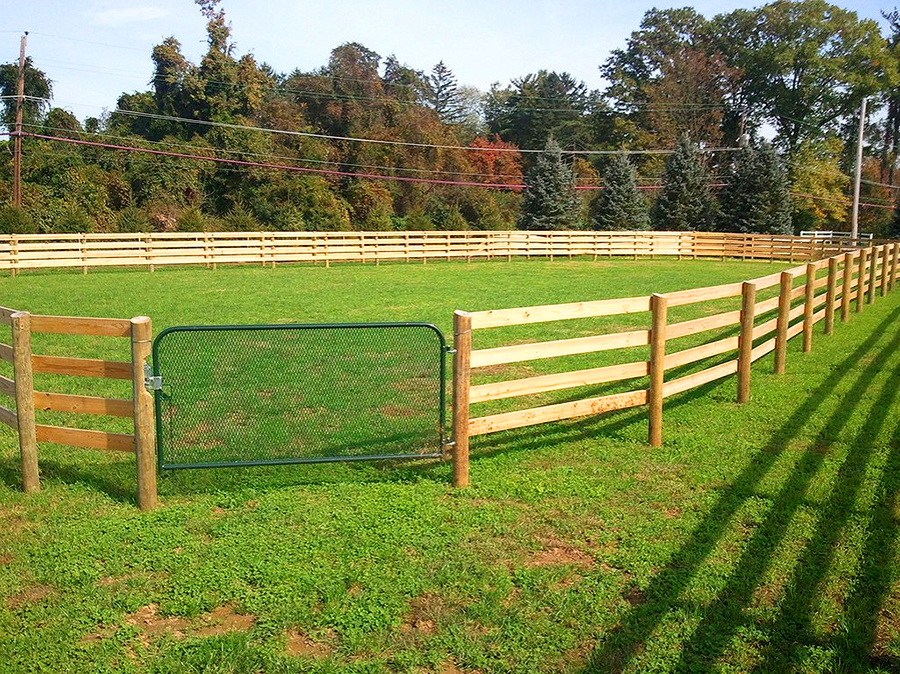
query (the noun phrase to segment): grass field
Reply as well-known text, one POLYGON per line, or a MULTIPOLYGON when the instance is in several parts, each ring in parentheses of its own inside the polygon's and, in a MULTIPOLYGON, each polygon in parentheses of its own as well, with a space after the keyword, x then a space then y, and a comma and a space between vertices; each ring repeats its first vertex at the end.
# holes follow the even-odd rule
MULTIPOLYGON (((437 462, 321 465, 177 472, 160 479, 161 509, 143 516, 134 509, 134 465, 124 457, 49 445, 39 448, 44 491, 27 497, 20 492, 14 435, 0 431, 0 672, 441 672, 890 672, 900 670, 899 506, 900 472, 900 293, 892 293, 824 338, 818 325, 811 355, 790 344, 787 375, 771 376, 771 357, 755 364, 752 403, 736 406, 734 378, 666 400, 664 447, 650 449, 645 409, 474 438, 471 489, 452 490, 449 465, 437 462)), ((376 321, 430 321, 449 334, 452 312, 648 294, 743 279, 776 271, 777 265, 729 262, 554 260, 466 264, 201 269, 32 274, 0 280, 0 304, 39 313, 153 317, 155 330, 178 324, 376 321)), ((35 335, 35 352, 124 359, 128 345, 113 339, 35 335)), ((564 326, 485 333, 481 347, 516 339, 575 336, 591 330, 591 322, 574 321, 564 326)), ((68 392, 126 395, 125 383, 45 377, 37 386, 68 392)), ((618 329, 647 317, 620 317, 602 328, 618 329)), ((103 420, 104 428, 127 430, 121 421, 103 420)), ((61 414, 44 414, 38 421, 62 421, 61 414)))

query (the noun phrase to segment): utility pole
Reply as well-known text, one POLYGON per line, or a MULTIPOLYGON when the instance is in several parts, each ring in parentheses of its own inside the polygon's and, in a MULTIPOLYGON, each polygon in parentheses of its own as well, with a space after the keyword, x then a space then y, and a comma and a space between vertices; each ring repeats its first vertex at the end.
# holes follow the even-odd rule
POLYGON ((851 221, 851 239, 858 239, 858 217, 860 190, 864 136, 867 99, 863 96, 860 109, 860 115, 857 152, 854 185, 854 190, 851 221))
POLYGON ((25 69, 25 56, 28 32, 26 31, 21 39, 18 72, 15 127, 14 136, 14 206, 20 209, 22 204, 21 181, 21 141, 24 93, 25 69))

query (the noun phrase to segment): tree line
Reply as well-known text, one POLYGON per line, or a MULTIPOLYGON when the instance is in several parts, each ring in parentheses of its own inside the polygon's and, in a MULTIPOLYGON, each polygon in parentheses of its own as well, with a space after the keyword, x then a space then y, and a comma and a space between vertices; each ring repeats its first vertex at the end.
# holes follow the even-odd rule
MULTIPOLYGON (((195 0, 206 23, 207 49, 198 64, 186 58, 176 37, 169 37, 152 49, 153 75, 148 90, 122 94, 110 114, 80 121, 64 109, 49 106, 53 85, 50 76, 26 62, 23 153, 23 209, 0 208, 0 232, 260 230, 391 230, 541 228, 709 229, 768 232, 847 228, 849 176, 853 169, 860 102, 869 101, 860 228, 881 234, 891 233, 900 129, 900 12, 885 12, 887 36, 877 22, 821 0, 783 1, 706 18, 691 8, 649 10, 621 49, 613 50, 599 66, 607 88, 593 91, 568 73, 542 70, 483 91, 460 85, 443 60, 426 72, 352 42, 334 48, 326 65, 312 71, 279 72, 249 54, 237 55, 221 0, 195 0)), ((12 129, 17 63, 0 65, 3 123, 12 129)), ((0 200, 10 203, 13 163, 6 151, 0 160, 0 200)))

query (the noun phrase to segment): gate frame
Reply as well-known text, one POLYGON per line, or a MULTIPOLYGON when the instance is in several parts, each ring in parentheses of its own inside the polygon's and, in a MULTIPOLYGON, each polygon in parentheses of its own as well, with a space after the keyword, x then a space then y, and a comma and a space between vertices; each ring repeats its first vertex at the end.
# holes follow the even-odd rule
POLYGON ((391 460, 408 460, 434 458, 447 458, 448 449, 453 446, 452 432, 447 431, 447 357, 455 352, 454 348, 448 345, 444 334, 436 325, 426 322, 372 322, 368 323, 274 324, 249 324, 169 326, 156 335, 152 345, 152 371, 157 465, 159 472, 187 469, 233 468, 260 466, 391 460), (168 334, 180 332, 214 332, 239 331, 334 329, 365 329, 369 328, 424 328, 433 331, 439 339, 439 448, 437 452, 409 455, 373 455, 342 457, 322 457, 269 459, 234 462, 218 465, 199 463, 167 465, 163 464, 164 454, 161 402, 163 397, 162 384, 163 375, 159 371, 158 347, 162 339, 168 334))

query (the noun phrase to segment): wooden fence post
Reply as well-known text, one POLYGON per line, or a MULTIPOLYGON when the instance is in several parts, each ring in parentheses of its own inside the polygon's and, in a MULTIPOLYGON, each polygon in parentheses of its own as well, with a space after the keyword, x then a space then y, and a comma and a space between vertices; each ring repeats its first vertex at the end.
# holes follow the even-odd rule
POLYGON ((867 303, 870 304, 874 303, 876 274, 878 258, 876 247, 870 247, 869 258, 868 286, 867 303))
POLYGON ((156 445, 154 407, 153 395, 146 389, 145 380, 144 365, 150 357, 152 348, 152 324, 150 318, 143 316, 131 319, 132 381, 133 387, 133 411, 137 484, 137 505, 140 510, 147 511, 154 509, 157 504, 156 445))
POLYGON ((856 312, 858 313, 863 310, 865 300, 866 278, 866 273, 867 265, 866 263, 867 249, 862 248, 859 250, 857 282, 856 312))
POLYGON ((472 324, 471 314, 458 310, 454 314, 454 349, 453 394, 453 487, 469 487, 469 421, 471 370, 472 324))
POLYGON ((148 267, 148 271, 153 272, 156 266, 153 263, 153 255, 152 240, 151 235, 147 235, 144 240, 145 256, 147 261, 148 267))
POLYGON ((774 362, 774 374, 783 374, 785 371, 787 337, 793 280, 793 275, 788 272, 781 272, 780 291, 778 310, 776 340, 774 362))
POLYGON ((889 275, 889 246, 885 244, 882 247, 882 268, 881 275, 882 273, 881 284, 881 296, 883 297, 887 294, 889 275))
POLYGON ((894 285, 897 281, 897 256, 900 255, 900 243, 895 243, 893 247, 894 249, 894 253, 891 257, 891 279, 889 284, 888 282, 888 290, 894 290, 894 285))
POLYGON ((843 257, 843 275, 842 284, 841 307, 841 322, 847 322, 849 318, 851 289, 852 283, 852 273, 853 253, 845 253, 843 257))
POLYGON ((743 282, 742 287, 742 300, 740 322, 738 378, 737 403, 747 403, 750 398, 750 382, 752 359, 753 338, 756 297, 756 285, 751 282, 743 282))
POLYGON ((813 263, 806 264, 806 277, 804 307, 803 338, 803 352, 810 352, 812 349, 813 327, 813 310, 815 295, 816 267, 813 263))
POLYGON ((18 312, 11 315, 13 358, 16 408, 22 476, 23 490, 28 493, 40 492, 40 483, 37 452, 31 339, 31 315, 26 312, 18 312))
POLYGON ((834 308, 836 291, 837 273, 837 267, 838 261, 836 257, 829 257, 826 299, 825 327, 824 331, 826 335, 833 334, 834 320, 834 316, 835 312, 834 308))
POLYGON ((18 252, 18 234, 11 234, 10 246, 11 248, 10 252, 11 266, 10 270, 12 278, 16 277, 18 270, 18 263, 19 259, 18 252))
POLYGON ((652 324, 650 336, 650 355, 649 370, 650 378, 648 394, 649 414, 649 442, 652 447, 660 447, 662 443, 663 389, 664 384, 667 314, 668 299, 662 294, 653 294, 651 298, 652 324))

